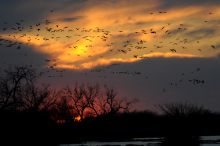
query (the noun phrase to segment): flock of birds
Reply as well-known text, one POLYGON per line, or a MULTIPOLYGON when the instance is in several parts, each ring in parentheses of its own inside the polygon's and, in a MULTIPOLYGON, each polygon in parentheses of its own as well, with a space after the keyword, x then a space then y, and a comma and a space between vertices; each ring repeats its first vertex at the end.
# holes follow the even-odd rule
MULTIPOLYGON (((13 27, 7 27, 9 22, 4 22, 0 32, 8 35, 7 39, 0 35, 0 48, 13 48, 18 50, 22 50, 23 46, 29 45, 34 41, 40 41, 50 42, 51 40, 56 41, 67 39, 76 39, 73 44, 77 44, 81 39, 83 39, 91 43, 91 45, 84 46, 89 50, 90 48, 95 54, 95 48, 92 44, 93 40, 100 39, 104 42, 108 42, 105 47, 109 47, 109 53, 114 52, 120 53, 127 54, 135 50, 136 53, 139 50, 147 49, 146 42, 145 40, 140 40, 136 41, 132 40, 123 41, 121 46, 114 47, 114 44, 118 45, 118 42, 109 42, 110 38, 115 35, 113 33, 107 30, 96 27, 95 29, 77 28, 69 28, 68 26, 62 27, 58 24, 54 24, 51 20, 46 20, 43 22, 37 23, 30 25, 25 24, 25 20, 20 20, 19 22, 15 22, 13 27), (45 34, 45 32, 48 34, 45 37, 41 37, 41 33, 45 34), (26 38, 26 42, 19 40, 22 38, 26 38), (83 35, 86 33, 94 35, 83 35), (34 40, 32 37, 34 33, 34 40)), ((138 71, 108 71, 113 68, 122 64, 115 63, 107 66, 100 66, 80 74, 83 75, 88 75, 94 73, 98 73, 98 77, 103 78, 107 78, 106 71, 114 75, 122 75, 139 76, 143 76, 143 79, 148 79, 149 77, 145 73, 138 71)), ((45 58, 45 62, 51 65, 44 67, 48 70, 40 72, 39 71, 39 75, 42 76, 46 74, 49 78, 54 77, 63 77, 66 69, 60 69, 56 67, 60 63, 57 59, 45 58), (57 73, 57 75, 48 74, 53 71, 57 73)), ((157 35, 158 33, 163 31, 166 35, 171 35, 172 31, 163 26, 161 29, 157 30, 152 29, 146 30, 142 30, 133 32, 134 34, 153 35, 157 35)), ((197 85, 202 85, 206 82, 202 79, 193 78, 191 79, 185 79, 181 78, 180 81, 168 83, 172 86, 175 86, 185 81, 197 85)), ((187 49, 187 47, 183 45, 189 43, 187 38, 182 39, 177 37, 175 42, 168 42, 174 47, 179 44, 182 44, 182 49, 187 49)), ((66 55, 70 55, 73 57, 79 57, 87 53, 88 58, 98 57, 92 54, 88 54, 86 50, 81 49, 82 54, 78 53, 73 54, 69 53, 66 55)), ((154 52, 154 49, 158 49, 163 48, 163 43, 162 41, 148 49, 147 51, 154 52)), ((184 31, 188 31, 184 24, 179 24, 179 27, 175 30, 184 31)), ((133 54, 132 58, 139 59, 144 59, 149 57, 141 55, 133 54)), ((73 45, 68 47, 68 49, 78 50, 81 48, 77 45, 73 45)), ((175 53, 179 50, 173 48, 167 51, 175 53)), ((123 34, 124 30, 118 30, 117 35, 123 34)), ((201 70, 199 67, 194 71, 198 72, 201 70)), ((31 62, 30 67, 34 66, 34 62, 31 62)), ((214 49, 216 49, 214 45, 209 45, 214 49)), ((28 54, 24 52, 24 57, 28 56, 28 54)), ((106 57, 102 55, 97 58, 103 58, 106 57)), ((165 88, 161 92, 168 92, 165 88)), ((171 26, 171 23, 167 23, 166 25, 171 26)), ((158 12, 162 14, 168 12, 158 12)), ((182 76, 186 75, 182 72, 182 76)), ((155 13, 150 13, 151 16, 155 13)), ((204 21, 205 24, 209 21, 204 21)), ((40 68, 40 65, 35 66, 40 68)), ((200 48, 198 51, 202 51, 200 48)), ((52 14, 53 10, 50 11, 52 14)), ((213 13, 209 13, 210 15, 213 13)), ((199 43, 199 41, 196 42, 199 43)))

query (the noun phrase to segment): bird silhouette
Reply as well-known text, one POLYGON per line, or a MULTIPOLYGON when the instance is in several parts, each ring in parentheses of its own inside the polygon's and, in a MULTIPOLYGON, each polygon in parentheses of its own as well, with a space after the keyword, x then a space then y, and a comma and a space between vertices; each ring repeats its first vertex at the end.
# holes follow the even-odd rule
POLYGON ((134 58, 137 58, 138 55, 134 55, 134 58))
POLYGON ((176 50, 174 49, 170 49, 171 52, 176 52, 176 50))
MULTIPOLYGON (((145 37, 138 37, 139 35, 152 34, 156 34, 154 36, 159 38, 161 32, 162 33, 171 34, 168 37, 172 36, 171 30, 174 35, 178 32, 178 39, 172 38, 174 40, 168 40, 168 44, 173 47, 174 44, 176 49, 164 49, 165 52, 178 52, 178 44, 184 43, 184 46, 180 45, 180 48, 187 49, 188 40, 190 44, 193 40, 182 39, 181 36, 182 30, 187 30, 187 25, 179 24, 179 26, 172 27, 171 23, 166 23, 162 24, 156 29, 150 29, 150 32, 145 29, 144 27, 139 29, 133 30, 129 36, 135 35, 135 39, 128 36, 129 40, 123 39, 118 39, 115 43, 116 45, 111 44, 107 41, 112 40, 111 35, 115 38, 114 33, 117 35, 126 35, 127 31, 123 30, 115 31, 110 32, 110 31, 96 27, 95 29, 79 28, 76 26, 77 33, 76 35, 72 34, 73 30, 70 26, 67 26, 62 29, 57 29, 63 26, 59 23, 54 26, 53 21, 46 20, 44 23, 38 22, 31 24, 26 24, 22 27, 24 19, 19 22, 13 23, 13 26, 5 26, 0 29, 5 31, 14 32, 6 36, 13 38, 9 40, 4 40, 0 36, 1 46, 9 47, 13 47, 19 49, 23 46, 18 42, 14 42, 21 38, 25 38, 29 44, 34 41, 42 41, 46 42, 59 41, 66 39, 72 43, 67 45, 67 49, 83 52, 82 57, 78 57, 81 59, 85 56, 88 56, 87 60, 95 58, 103 58, 103 53, 95 49, 96 42, 92 48, 92 41, 100 39, 106 48, 106 41, 107 43, 107 50, 109 54, 120 53, 124 55, 128 55, 133 51, 140 51, 141 53, 148 53, 147 51, 153 52, 153 51, 146 49, 151 47, 149 44, 145 43, 145 37), (37 37, 40 35, 34 33, 39 31, 41 32, 42 37, 37 37), (81 40, 85 40, 87 43, 80 44, 81 40), (22 35, 18 36, 19 31, 23 31, 22 35), (121 48, 116 48, 121 41, 121 48), (30 35, 34 36, 36 35, 35 39, 29 37, 30 35), (86 47, 86 50, 82 50, 80 49, 86 47), (43 34, 46 32, 47 33, 44 37, 43 34), (114 49, 119 50, 114 52, 114 49), (29 26, 26 29, 25 26, 29 26), (169 44, 170 41, 173 42, 169 44), (94 53, 94 58, 92 53, 94 53), (64 34, 68 32, 68 34, 64 34), (44 25, 46 28, 45 30, 44 25), (141 51, 146 51, 142 52, 141 51)), ((148 78, 140 72, 136 71, 116 71, 111 74, 131 75, 135 76, 138 75, 144 78, 148 78)), ((163 43, 163 45, 159 45, 159 44, 154 45, 154 49, 162 49, 163 46, 165 47, 167 46, 166 41, 162 41, 158 39, 157 43, 163 43)), ((59 62, 53 61, 54 65, 48 65, 48 69, 52 71, 59 71, 55 69, 59 62)), ((205 83, 204 80, 200 79, 193 78, 190 81, 196 84, 200 84, 205 83)), ((149 58, 144 55, 134 55, 133 58, 142 59, 149 58)), ((181 79, 176 81, 177 84, 178 81, 178 85, 186 80, 181 78, 181 79)), ((92 71, 95 72, 104 72, 104 69, 92 71)), ((163 15, 164 11, 159 11, 160 14, 157 13, 156 15, 163 15)), ((193 75, 200 71, 200 68, 197 68, 193 75)), ((198 45, 202 44, 202 42, 197 41, 198 45)), ((201 49, 195 48, 195 50, 203 51, 201 49)), ((215 49, 215 45, 211 45, 212 48, 215 49)), ((82 54, 72 53, 78 56, 82 54)), ((171 85, 177 85, 174 81, 171 85)), ((51 63, 49 59, 44 60, 51 63)), ((104 68, 110 69, 113 66, 104 68)), ((103 78, 108 78, 104 75, 102 75, 103 78)), ((65 55, 70 55, 70 53, 66 53, 65 55)), ((162 92, 166 92, 165 88, 162 92)), ((63 77, 62 74, 58 76, 63 77)), ((50 12, 54 12, 51 9, 50 12)), ((213 13, 209 13, 210 16, 213 13)), ((194 40, 193 43, 197 43, 194 40)), ((26 45, 26 42, 22 43, 26 45)), ((51 75, 50 77, 55 77, 51 75)), ((188 76, 186 75, 181 77, 188 76)))

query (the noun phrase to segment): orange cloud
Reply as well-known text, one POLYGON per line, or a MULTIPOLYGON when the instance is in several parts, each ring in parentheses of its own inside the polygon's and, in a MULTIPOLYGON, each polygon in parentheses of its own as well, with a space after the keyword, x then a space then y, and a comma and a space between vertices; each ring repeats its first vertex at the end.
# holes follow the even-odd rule
POLYGON ((115 63, 121 63, 130 62, 130 63, 139 61, 145 58, 161 58, 159 57, 166 58, 199 58, 203 56, 198 56, 187 54, 182 54, 166 53, 154 52, 156 53, 146 54, 142 55, 144 56, 140 56, 136 58, 123 59, 121 58, 103 59, 99 59, 95 61, 92 61, 84 63, 78 66, 68 65, 64 64, 60 64, 55 67, 60 68, 64 68, 80 70, 86 69, 90 69, 94 68, 98 66, 104 66, 115 63))
POLYGON ((152 58, 160 58, 158 57, 167 58, 202 58, 202 56, 198 56, 189 54, 179 54, 167 52, 168 53, 165 53, 155 52, 150 54, 146 54, 142 55, 145 57, 152 58))
MULTIPOLYGON (((214 57, 220 53, 220 49, 212 49, 210 45, 218 46, 220 32, 218 27, 219 18, 220 13, 217 6, 193 6, 175 7, 164 10, 167 13, 159 13, 158 7, 163 4, 156 0, 145 1, 147 0, 131 1, 120 0, 115 3, 108 1, 95 2, 91 0, 76 11, 71 12, 56 12, 47 18, 51 23, 45 26, 52 31, 47 31, 44 26, 39 27, 40 29, 40 36, 35 35, 39 33, 36 29, 31 32, 27 32, 25 36, 21 33, 13 34, 14 37, 6 35, 1 36, 14 41, 19 41, 32 47, 36 51, 51 56, 47 59, 56 59, 57 62, 56 67, 80 70, 93 68, 100 65, 107 65, 116 62, 133 62, 138 61, 146 57, 182 58, 201 57, 214 57), (170 49, 175 49, 176 53, 171 53, 170 49), (65 13, 65 18, 72 18, 67 21, 63 18, 65 13), (209 13, 210 11, 214 13, 211 16, 209 13), (134 55, 139 56, 134 59, 134 55)), ((67 6, 68 11, 77 6, 67 6)), ((48 66, 52 66, 54 62, 48 62, 48 66)))

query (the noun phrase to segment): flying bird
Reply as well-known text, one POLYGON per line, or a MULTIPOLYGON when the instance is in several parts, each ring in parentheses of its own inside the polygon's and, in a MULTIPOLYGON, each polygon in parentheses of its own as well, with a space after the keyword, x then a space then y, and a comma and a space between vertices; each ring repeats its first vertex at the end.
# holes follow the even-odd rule
POLYGON ((170 49, 171 52, 176 52, 176 50, 174 49, 170 49))
POLYGON ((134 58, 137 58, 138 55, 134 55, 134 58))

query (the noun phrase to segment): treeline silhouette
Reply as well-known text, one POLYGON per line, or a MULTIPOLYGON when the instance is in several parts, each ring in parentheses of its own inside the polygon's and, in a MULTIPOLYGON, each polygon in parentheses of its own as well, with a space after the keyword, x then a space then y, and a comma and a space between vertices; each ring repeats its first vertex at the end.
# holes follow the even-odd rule
POLYGON ((118 97, 115 89, 106 85, 102 88, 97 84, 93 85, 88 83, 86 84, 80 84, 76 83, 73 87, 67 86, 59 90, 51 89, 48 83, 38 87, 36 82, 39 76, 35 70, 28 66, 16 66, 10 67, 0 76, 0 117, 1 131, 3 136, 1 141, 10 145, 11 142, 18 144, 19 143, 30 145, 41 145, 45 144, 56 145, 60 143, 81 143, 89 140, 110 141, 126 140, 136 137, 162 137, 166 136, 166 139, 162 141, 162 145, 171 145, 181 141, 183 145, 191 143, 196 144, 202 143, 197 136, 204 135, 215 135, 220 134, 220 114, 209 110, 201 106, 187 102, 167 103, 157 105, 161 112, 160 114, 149 110, 141 111, 131 111, 132 106, 139 100, 136 98, 130 100, 118 97))

